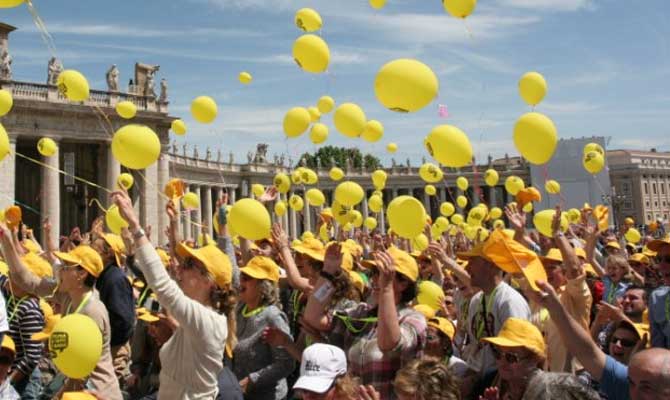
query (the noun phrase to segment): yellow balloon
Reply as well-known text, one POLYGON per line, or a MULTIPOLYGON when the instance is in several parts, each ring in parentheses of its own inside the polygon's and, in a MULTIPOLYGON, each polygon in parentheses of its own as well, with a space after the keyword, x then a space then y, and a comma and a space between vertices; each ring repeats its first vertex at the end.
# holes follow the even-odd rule
POLYGON ((501 209, 499 207, 495 207, 491 209, 488 216, 489 216, 489 219, 495 220, 501 217, 503 213, 501 209))
POLYGON ((309 8, 303 8, 298 10, 295 16, 295 23, 298 28, 304 31, 309 32, 320 30, 322 26, 322 19, 318 12, 313 9, 309 8))
POLYGON ((40 154, 46 157, 50 157, 54 155, 57 151, 58 147, 55 141, 50 138, 45 137, 40 139, 37 143, 37 149, 40 154))
POLYGON ((604 157, 605 156, 605 152, 601 145, 600 145, 596 143, 589 143, 584 147, 583 152, 584 155, 592 151, 596 151, 604 157))
POLYGON ((11 8, 16 7, 22 4, 23 4, 24 0, 0 0, 0 8, 11 8))
POLYGON ((123 101, 116 104, 115 110, 119 116, 125 119, 131 119, 135 117, 137 110, 135 104, 129 101, 123 101))
POLYGON ((117 206, 113 205, 106 211, 105 218, 106 224, 110 231, 115 234, 120 235, 123 228, 128 227, 128 224, 121 216, 117 206))
POLYGON ((425 107, 437 96, 439 88, 439 82, 433 71, 426 65, 416 60, 410 59, 398 59, 385 64, 378 72, 374 84, 375 94, 378 100, 384 107, 397 112, 415 112, 425 107))
POLYGON ((424 163, 419 169, 419 174, 421 179, 428 183, 436 183, 442 181, 443 177, 443 172, 440 167, 432 163, 424 163))
POLYGON ((270 237, 271 218, 264 205, 257 200, 246 198, 237 201, 231 208, 228 217, 228 221, 233 230, 239 234, 240 236, 249 240, 258 240, 270 237))
POLYGON ((603 156, 599 153, 595 151, 592 151, 584 155, 583 162, 583 166, 589 173, 594 175, 599 173, 604 168, 605 164, 605 160, 603 156))
POLYGON ((85 77, 79 72, 75 70, 65 70, 60 73, 57 79, 57 84, 59 92, 63 94, 68 99, 71 101, 84 101, 88 99, 89 95, 89 85, 85 77))
POLYGON ((310 139, 313 144, 320 144, 326 141, 329 135, 329 128, 325 124, 319 123, 315 123, 312 127, 310 131, 310 139))
POLYGON ((427 236, 422 233, 413 238, 411 244, 413 249, 419 251, 424 251, 428 246, 429 242, 427 236))
POLYGON ((321 190, 315 188, 311 188, 313 189, 309 189, 306 193, 306 196, 309 204, 313 206, 318 206, 316 207, 323 205, 325 202, 325 197, 321 190))
POLYGON ((176 119, 172 121, 171 125, 171 129, 175 134, 179 135, 183 135, 186 133, 187 129, 186 124, 180 119, 176 119))
POLYGON ((274 211, 276 215, 280 217, 284 215, 285 214, 287 210, 286 203, 282 201, 279 201, 275 203, 274 207, 274 211))
POLYGON ((336 181, 338 181, 344 178, 344 171, 340 168, 336 167, 332 167, 329 172, 329 176, 331 180, 336 181))
POLYGON ((330 113, 333 109, 335 105, 335 102, 333 98, 329 96, 323 96, 318 100, 317 105, 317 107, 321 114, 325 114, 330 113))
POLYGON ((293 184, 299 184, 303 183, 302 178, 302 167, 299 167, 299 168, 291 172, 291 180, 293 184))
POLYGON ((472 147, 466 134, 457 127, 449 125, 441 125, 434 128, 425 139, 424 144, 429 154, 440 163, 448 167, 457 168, 463 167, 469 164, 472 160, 472 147))
POLYGON ((517 176, 510 176, 506 179, 505 184, 505 188, 507 192, 513 196, 515 196, 520 190, 524 189, 525 185, 525 184, 522 179, 517 176))
POLYGON ((380 169, 375 171, 374 171, 371 177, 372 179, 373 185, 377 190, 381 190, 385 188, 386 183, 387 179, 387 175, 385 171, 380 169))
POLYGON ((545 115, 535 112, 525 114, 518 119, 514 128, 514 142, 519 153, 531 163, 540 165, 548 162, 554 154, 558 142, 558 138, 556 128, 551 120, 545 115))
POLYGON ((342 205, 350 207, 354 206, 362 201, 365 195, 363 188, 358 184, 354 182, 350 181, 346 181, 339 184, 336 188, 334 194, 334 198, 342 205))
POLYGON ((259 184, 252 184, 251 189, 252 194, 256 197, 260 197, 265 193, 265 189, 263 185, 259 184))
POLYGON ((467 178, 460 176, 462 177, 458 177, 456 181, 457 187, 462 191, 466 191, 469 185, 467 178))
POLYGON ((412 239, 419 235, 423 230, 425 226, 425 210, 420 201, 412 197, 403 195, 395 198, 389 205, 387 209, 388 221, 392 230, 401 237, 408 239, 412 239))
POLYGON ((308 110, 302 107, 294 107, 285 114, 283 125, 284 132, 288 138, 292 138, 300 136, 306 131, 310 124, 311 118, 308 110))
POLYGON ((350 223, 354 226, 352 227, 357 227, 357 228, 362 226, 364 221, 363 218, 362 214, 358 211, 353 209, 350 213, 350 223))
POLYGON ((330 52, 327 44, 324 40, 317 36, 312 34, 306 34, 297 39, 294 43, 293 48, 293 57, 296 63, 305 71, 313 73, 321 73, 327 70, 330 59, 330 52))
POLYGON ((382 211, 383 205, 383 200, 380 196, 376 195, 372 195, 369 199, 368 202, 368 206, 372 212, 378 213, 382 211))
POLYGON ((4 89, 3 89, 1 90, 0 91, 0 117, 6 115, 11 109, 13 105, 13 98, 10 92, 4 89))
POLYGON ((317 183, 318 181, 318 176, 315 171, 312 170, 308 168, 304 168, 300 170, 301 172, 301 181, 306 184, 309 185, 313 185, 317 183))
POLYGON ((126 190, 128 190, 132 187, 134 183, 134 179, 132 175, 129 173, 121 173, 117 179, 117 185, 122 188, 126 190))
POLYGON ((454 205, 450 202, 443 202, 440 207, 440 213, 445 216, 448 217, 454 214, 455 210, 455 209, 454 205))
POLYGON ((477 4, 477 0, 443 0, 443 5, 445 10, 451 15, 457 18, 465 18, 471 14, 474 10, 477 4))
POLYGON ((625 239, 629 242, 633 244, 637 244, 641 239, 642 236, 638 230, 634 228, 629 228, 625 234, 625 239))
POLYGON ((289 207, 295 210, 296 211, 301 211, 304 207, 304 203, 302 197, 299 197, 301 196, 293 194, 289 199, 289 207))
POLYGON ((465 196, 461 195, 459 196, 458 196, 456 200, 458 207, 462 209, 466 207, 468 203, 468 200, 465 196))
POLYGON ((361 135, 362 139, 368 142, 376 142, 380 140, 383 136, 384 132, 384 127, 379 121, 375 120, 371 120, 367 122, 361 135))
POLYGON ((543 76, 537 72, 528 72, 521 77, 518 85, 519 87, 519 93, 522 99, 529 105, 534 106, 540 103, 547 93, 547 83, 543 76))
POLYGON ((489 169, 485 172, 484 177, 485 182, 488 186, 492 187, 496 186, 499 180, 499 175, 497 171, 493 169, 489 169))
POLYGON ((364 226, 369 230, 374 230, 377 226, 377 221, 376 219, 372 217, 367 217, 364 222, 364 226))
POLYGON ((185 209, 198 209, 200 205, 200 201, 199 197, 196 193, 192 192, 188 192, 183 196, 182 201, 183 205, 185 209))
POLYGON ((100 329, 94 320, 84 314, 74 313, 64 317, 57 322, 49 338, 49 349, 50 357, 60 372, 71 379, 82 379, 88 376, 95 368, 101 356, 103 348, 103 338, 100 329))
POLYGON ((576 223, 580 222, 581 218, 581 211, 575 208, 571 208, 573 209, 569 209, 567 213, 567 217, 570 223, 576 223))
POLYGON ((553 180, 548 180, 545 184, 545 189, 547 193, 552 194, 559 194, 561 189, 560 185, 557 181, 553 180))
POLYGON ((452 224, 459 225, 463 223, 464 221, 464 219, 462 215, 460 214, 454 214, 451 216, 451 220, 452 224))
POLYGON ((320 120, 321 114, 317 107, 311 106, 313 107, 308 107, 307 109, 310 115, 310 118, 311 122, 317 122, 320 120))
POLYGON ((386 148, 388 152, 392 154, 396 152, 397 150, 397 144, 392 142, 388 144, 387 144, 386 148))
POLYGON ((10 147, 9 138, 3 125, 1 123, 0 126, 0 161, 2 161, 7 155, 10 151, 10 147))
MULTIPOLYGON (((536 229, 543 235, 547 237, 552 237, 552 229, 551 231, 552 222, 556 212, 554 209, 548 209, 536 213, 533 219, 533 223, 536 229)), ((560 230, 563 232, 567 231, 568 225, 569 225, 567 217, 564 212, 561 216, 560 230)))
POLYGON ((156 162, 160 156, 161 146, 158 136, 148 126, 134 124, 130 124, 122 127, 115 133, 112 142, 112 151, 114 158, 118 160, 124 167, 131 169, 144 169, 156 162))
POLYGON ((426 185, 424 189, 425 189, 425 193, 429 195, 429 196, 433 196, 436 195, 436 190, 435 186, 428 184, 430 185, 426 185))
POLYGON ((530 203, 526 203, 522 208, 522 212, 523 211, 526 213, 530 213, 532 212, 534 207, 532 202, 528 202, 530 203))
POLYGON ((273 180, 273 184, 277 189, 280 193, 287 193, 289 190, 291 186, 291 182, 290 178, 285 174, 283 173, 279 173, 277 174, 276 174, 273 180))
POLYGON ((339 132, 348 137, 353 138, 360 136, 365 128, 367 121, 364 111, 357 105, 353 103, 343 103, 335 111, 333 119, 335 127, 339 132))
POLYGON ((372 194, 377 196, 381 198, 382 200, 383 198, 383 191, 381 190, 374 190, 372 194))
POLYGON ((218 107, 214 99, 208 96, 199 96, 192 101, 190 109, 192 115, 195 120, 199 122, 204 124, 208 124, 212 122, 216 119, 218 112, 218 107))
POLYGON ((248 72, 244 71, 244 72, 239 73, 238 80, 239 78, 239 82, 246 85, 251 83, 253 79, 252 75, 248 72))
MULTIPOLYGON (((504 221, 500 220, 501 219, 496 219, 493 223, 494 230, 495 229, 504 229, 505 226, 504 221)), ((514 236, 513 234, 512 238, 514 236)))
POLYGON ((446 217, 441 216, 437 218, 436 219, 434 225, 440 233, 446 231, 448 228, 449 222, 446 217))

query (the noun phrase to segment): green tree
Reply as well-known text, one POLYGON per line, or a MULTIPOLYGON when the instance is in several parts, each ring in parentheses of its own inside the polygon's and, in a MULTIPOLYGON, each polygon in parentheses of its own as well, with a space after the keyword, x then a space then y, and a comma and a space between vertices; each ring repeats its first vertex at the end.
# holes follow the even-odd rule
POLYGON ((370 154, 362 154, 358 148, 349 148, 330 146, 320 147, 317 152, 313 154, 309 153, 305 153, 300 157, 304 159, 308 168, 316 168, 318 159, 320 166, 330 166, 333 159, 335 166, 345 169, 347 164, 347 159, 351 159, 351 165, 355 168, 359 168, 362 166, 369 170, 379 169, 382 166, 381 161, 376 157, 370 154))

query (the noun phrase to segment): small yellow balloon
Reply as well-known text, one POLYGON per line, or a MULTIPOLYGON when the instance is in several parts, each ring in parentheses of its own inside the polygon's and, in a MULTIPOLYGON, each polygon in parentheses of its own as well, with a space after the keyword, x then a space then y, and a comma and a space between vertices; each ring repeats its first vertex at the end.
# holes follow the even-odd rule
POLYGON ((388 152, 392 154, 396 152, 398 147, 397 144, 392 142, 392 143, 387 144, 386 149, 388 152))
POLYGON ((553 155, 557 147, 558 139, 556 128, 551 120, 545 115, 535 112, 525 114, 518 119, 514 127, 514 134, 513 136, 515 145, 520 154, 531 163, 539 165, 547 163, 553 155))
POLYGON ((522 179, 517 176, 511 176, 506 179, 505 184, 505 188, 508 193, 514 196, 521 190, 525 188, 525 184, 522 179))
POLYGON ((358 211, 356 210, 352 210, 350 214, 350 222, 353 226, 357 228, 362 226, 364 221, 363 218, 362 214, 358 211))
POLYGON ((581 219, 581 211, 575 208, 573 208, 568 210, 567 215, 569 222, 575 224, 575 223, 579 223, 581 219))
POLYGON ((312 170, 308 168, 305 168, 301 169, 301 181, 306 184, 309 185, 313 185, 317 183, 318 181, 318 176, 315 171, 312 170))
POLYGON ((340 168, 336 167, 332 167, 329 172, 329 176, 331 180, 336 181, 338 181, 344 178, 344 171, 340 168))
POLYGON ((458 177, 456 181, 457 186, 461 191, 465 191, 468 189, 469 183, 467 179, 467 178, 460 176, 462 177, 458 177))
POLYGON ((125 119, 131 119, 135 117, 137 110, 135 104, 129 101, 124 101, 117 103, 115 109, 118 115, 125 119))
POLYGON ((443 0, 443 4, 444 8, 448 13, 454 17, 463 19, 469 16, 474 10, 477 4, 477 0, 443 0))
POLYGON ((485 182, 488 186, 492 187, 496 186, 499 180, 499 175, 497 171, 493 169, 489 169, 485 172, 484 177, 485 182))
POLYGON ((437 218, 436 219, 434 225, 440 233, 446 231, 448 228, 449 222, 446 217, 441 216, 437 218))
POLYGON ((299 168, 291 172, 291 182, 294 184, 299 184, 304 183, 302 180, 302 167, 299 168))
POLYGON ((24 3, 24 0, 0 0, 0 8, 11 8, 19 6, 24 3))
POLYGON ((584 146, 583 153, 585 155, 590 152, 592 151, 596 151, 604 157, 605 156, 605 152, 602 146, 596 143, 588 143, 588 144, 584 146))
MULTIPOLYGON (((535 228, 543 235, 547 237, 552 237, 552 222, 556 212, 554 209, 549 209, 538 212, 534 215, 533 221, 535 228)), ((567 216, 564 212, 561 216, 560 229, 563 232, 567 231, 569 223, 567 217, 567 216)))
POLYGON ((318 12, 313 9, 309 8, 302 8, 296 12, 295 19, 295 23, 298 28, 306 32, 312 32, 320 30, 322 26, 322 19, 318 12))
POLYGON ((532 212, 534 207, 532 202, 528 203, 527 203, 522 207, 522 211, 526 213, 530 213, 532 212))
POLYGON ((386 0, 369 0, 369 3, 371 7, 378 10, 383 8, 385 6, 386 2, 386 0))
POLYGON ((380 140, 383 136, 384 132, 384 127, 379 121, 375 120, 371 120, 367 122, 361 135, 362 139, 368 142, 376 142, 380 140))
POLYGON ((311 118, 308 110, 302 107, 294 107, 285 114, 283 125, 284 132, 288 138, 292 138, 300 136, 306 131, 310 124, 311 118))
POLYGON ((440 163, 448 167, 457 168, 463 167, 471 163, 472 159, 472 147, 466 134, 457 127, 449 125, 441 125, 434 128, 425 139, 424 144, 429 154, 440 163))
POLYGON ((548 180, 545 184, 545 189, 547 193, 552 194, 559 194, 561 188, 559 183, 555 180, 548 180))
POLYGON ((302 197, 299 197, 301 196, 293 194, 289 199, 288 204, 289 202, 289 207, 295 210, 296 211, 301 211, 304 207, 304 203, 302 197))
POLYGON ((490 211, 488 216, 489 218, 490 219, 495 220, 499 219, 502 215, 503 214, 502 210, 498 207, 493 207, 490 211))
POLYGON ((372 195, 369 199, 368 202, 368 206, 371 211, 377 213, 381 212, 383 207, 383 200, 380 196, 376 195, 372 195))
POLYGON ((253 79, 252 75, 248 72, 244 71, 246 72, 241 72, 238 77, 240 83, 244 84, 246 85, 251 83, 253 79))
POLYGON ((605 159, 601 154, 596 151, 592 151, 584 155, 583 161, 583 165, 586 170, 591 174, 595 175, 602 171, 605 165, 605 159))
POLYGON ((428 183, 436 183, 442 181, 443 177, 443 172, 440 167, 432 163, 424 163, 419 169, 419 174, 422 180, 428 183))
POLYGON ((105 215, 105 221, 108 228, 112 233, 119 235, 121 234, 122 229, 128 227, 128 224, 121 216, 117 206, 113 204, 107 211, 105 215))
POLYGON ((440 206, 440 213, 445 216, 448 217, 454 214, 455 210, 455 209, 454 205, 450 202, 443 202, 440 206))
POLYGON ((439 88, 439 82, 433 71, 426 65, 416 60, 410 59, 398 59, 385 64, 378 72, 375 79, 374 88, 377 99, 384 107, 397 112, 415 112, 425 107, 437 96, 439 88))
POLYGON ((321 73, 327 70, 330 59, 330 53, 329 48, 326 42, 318 36, 311 34, 306 34, 297 39, 294 43, 293 48, 293 57, 296 63, 305 71, 312 73, 321 73))
POLYGON ((425 226, 425 210, 420 201, 412 197, 403 195, 395 198, 389 205, 387 209, 388 221, 392 230, 401 237, 408 239, 412 239, 421 234, 425 226))
POLYGON ((180 135, 180 136, 185 134, 187 130, 186 124, 180 119, 176 119, 172 121, 171 125, 171 129, 176 135, 180 135))
POLYGON ((79 72, 75 70, 64 70, 59 75, 57 79, 57 84, 59 92, 63 94, 68 99, 71 101, 84 101, 88 99, 89 95, 89 84, 85 77, 79 72))
POLYGON ((134 124, 130 124, 122 127, 115 133, 112 142, 112 151, 114 158, 127 168, 132 169, 144 169, 156 162, 160 156, 161 146, 158 136, 148 126, 134 124))
POLYGON ((310 131, 310 139, 313 144, 319 144, 324 143, 327 139, 329 135, 329 128, 325 124, 319 123, 315 123, 312 127, 310 131))
POLYGON ((371 177, 375 189, 380 190, 384 189, 386 184, 387 179, 387 175, 385 171, 380 169, 375 171, 374 171, 371 177))
POLYGON ((424 189, 426 194, 430 195, 428 196, 432 196, 436 195, 436 190, 435 186, 428 184, 430 185, 426 185, 424 189))
POLYGON ((321 190, 315 188, 311 188, 313 189, 309 189, 306 193, 306 196, 309 204, 317 207, 323 205, 325 202, 325 196, 321 190))
POLYGON ((320 120, 321 116, 321 114, 317 107, 312 106, 307 109, 310 115, 310 118, 311 122, 317 122, 320 120))
POLYGON ((624 236, 625 236, 625 238, 629 243, 636 244, 640 241, 642 237, 640 233, 637 229, 633 228, 629 228, 626 232, 624 236))
POLYGON ((334 109, 335 103, 334 99, 332 97, 328 96, 323 96, 318 100, 317 105, 317 107, 321 114, 325 114, 329 113, 334 109))
POLYGON ((458 196, 456 201, 459 208, 463 209, 467 206, 468 202, 468 200, 465 196, 461 195, 459 196, 458 196))
POLYGON ((11 109, 13 105, 13 99, 12 94, 8 91, 4 89, 0 90, 0 117, 6 115, 11 109))
POLYGON ((37 149, 40 154, 46 157, 50 157, 54 155, 57 151, 58 147, 55 141, 50 138, 45 137, 40 139, 37 143, 37 149))
POLYGON ((350 207, 354 206, 362 201, 365 195, 363 188, 358 184, 354 182, 350 181, 346 181, 339 184, 336 188, 334 194, 334 198, 342 205, 350 207))
POLYGON ((339 132, 348 137, 352 138, 359 137, 362 133, 366 126, 367 120, 364 111, 357 105, 353 103, 343 103, 335 111, 333 119, 335 127, 339 132))
POLYGON ((265 193, 265 189, 263 185, 259 184, 252 184, 251 189, 252 194, 256 197, 260 197, 265 193))
POLYGON ((274 185, 280 193, 287 193, 289 190, 291 186, 291 181, 289 177, 285 174, 283 173, 279 173, 274 177, 273 182, 274 185))
POLYGON ((245 198, 237 201, 231 208, 228 217, 228 221, 233 230, 239 234, 240 236, 249 240, 258 240, 270 237, 271 220, 270 215, 263 204, 256 200, 245 198))
POLYGON ((376 219, 372 217, 367 217, 364 222, 364 226, 369 230, 374 230, 377 226, 377 221, 376 219))
POLYGON ((540 103, 545 96, 547 91, 547 83, 543 76, 537 72, 528 72, 522 76, 519 82, 519 93, 522 99, 529 105, 534 106, 540 103))
POLYGON ((78 313, 73 313, 64 317, 57 322, 49 338, 49 351, 51 359, 62 374, 73 379, 82 379, 88 376, 95 368, 102 354, 103 346, 103 338, 100 329, 95 321, 86 315, 78 313))
MULTIPOLYGON (((504 221, 503 221, 499 219, 495 219, 497 220, 493 221, 493 228, 496 229, 504 229, 505 227, 504 221)), ((513 237, 515 235, 512 235, 512 239, 513 237)))
POLYGON ((199 197, 196 193, 192 192, 188 192, 183 196, 182 201, 184 208, 193 210, 198 209, 200 205, 200 201, 199 197))
POLYGON ((422 233, 413 238, 411 244, 413 249, 419 251, 423 251, 427 249, 428 247, 429 242, 427 236, 422 233))
POLYGON ((121 188, 128 190, 132 187, 134 183, 134 179, 132 175, 129 173, 121 173, 117 179, 117 185, 121 188))
POLYGON ((464 219, 462 215, 460 214, 454 214, 451 216, 451 220, 452 224, 457 225, 459 225, 463 223, 464 221, 464 219))
POLYGON ((218 112, 218 107, 214 99, 208 96, 199 96, 192 101, 190 109, 192 115, 195 120, 199 122, 204 124, 208 124, 212 122, 216 119, 218 112))
POLYGON ((277 201, 279 202, 276 202, 274 207, 274 211, 277 216, 281 217, 286 213, 287 209, 286 203, 282 201, 277 201))

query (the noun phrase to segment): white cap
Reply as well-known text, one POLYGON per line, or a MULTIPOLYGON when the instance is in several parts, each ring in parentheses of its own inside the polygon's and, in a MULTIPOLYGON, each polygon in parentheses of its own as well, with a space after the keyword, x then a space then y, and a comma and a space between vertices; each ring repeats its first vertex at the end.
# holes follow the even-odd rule
POLYGON ((326 344, 318 343, 306 348, 303 352, 299 378, 293 387, 295 389, 306 390, 315 393, 321 394, 325 392, 330 388, 337 377, 346 374, 347 370, 346 354, 338 347, 326 344))

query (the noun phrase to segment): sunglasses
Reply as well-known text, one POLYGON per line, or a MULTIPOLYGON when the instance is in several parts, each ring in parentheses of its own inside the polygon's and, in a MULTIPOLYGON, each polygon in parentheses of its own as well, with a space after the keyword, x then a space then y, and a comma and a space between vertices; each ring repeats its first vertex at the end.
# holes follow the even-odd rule
POLYGON ((492 347, 493 354, 496 360, 504 359, 506 363, 511 364, 515 364, 527 358, 514 353, 504 352, 494 347, 492 347))
POLYGON ((627 348, 634 347, 637 343, 637 341, 613 336, 611 342, 612 344, 616 344, 618 342, 620 346, 627 348))

